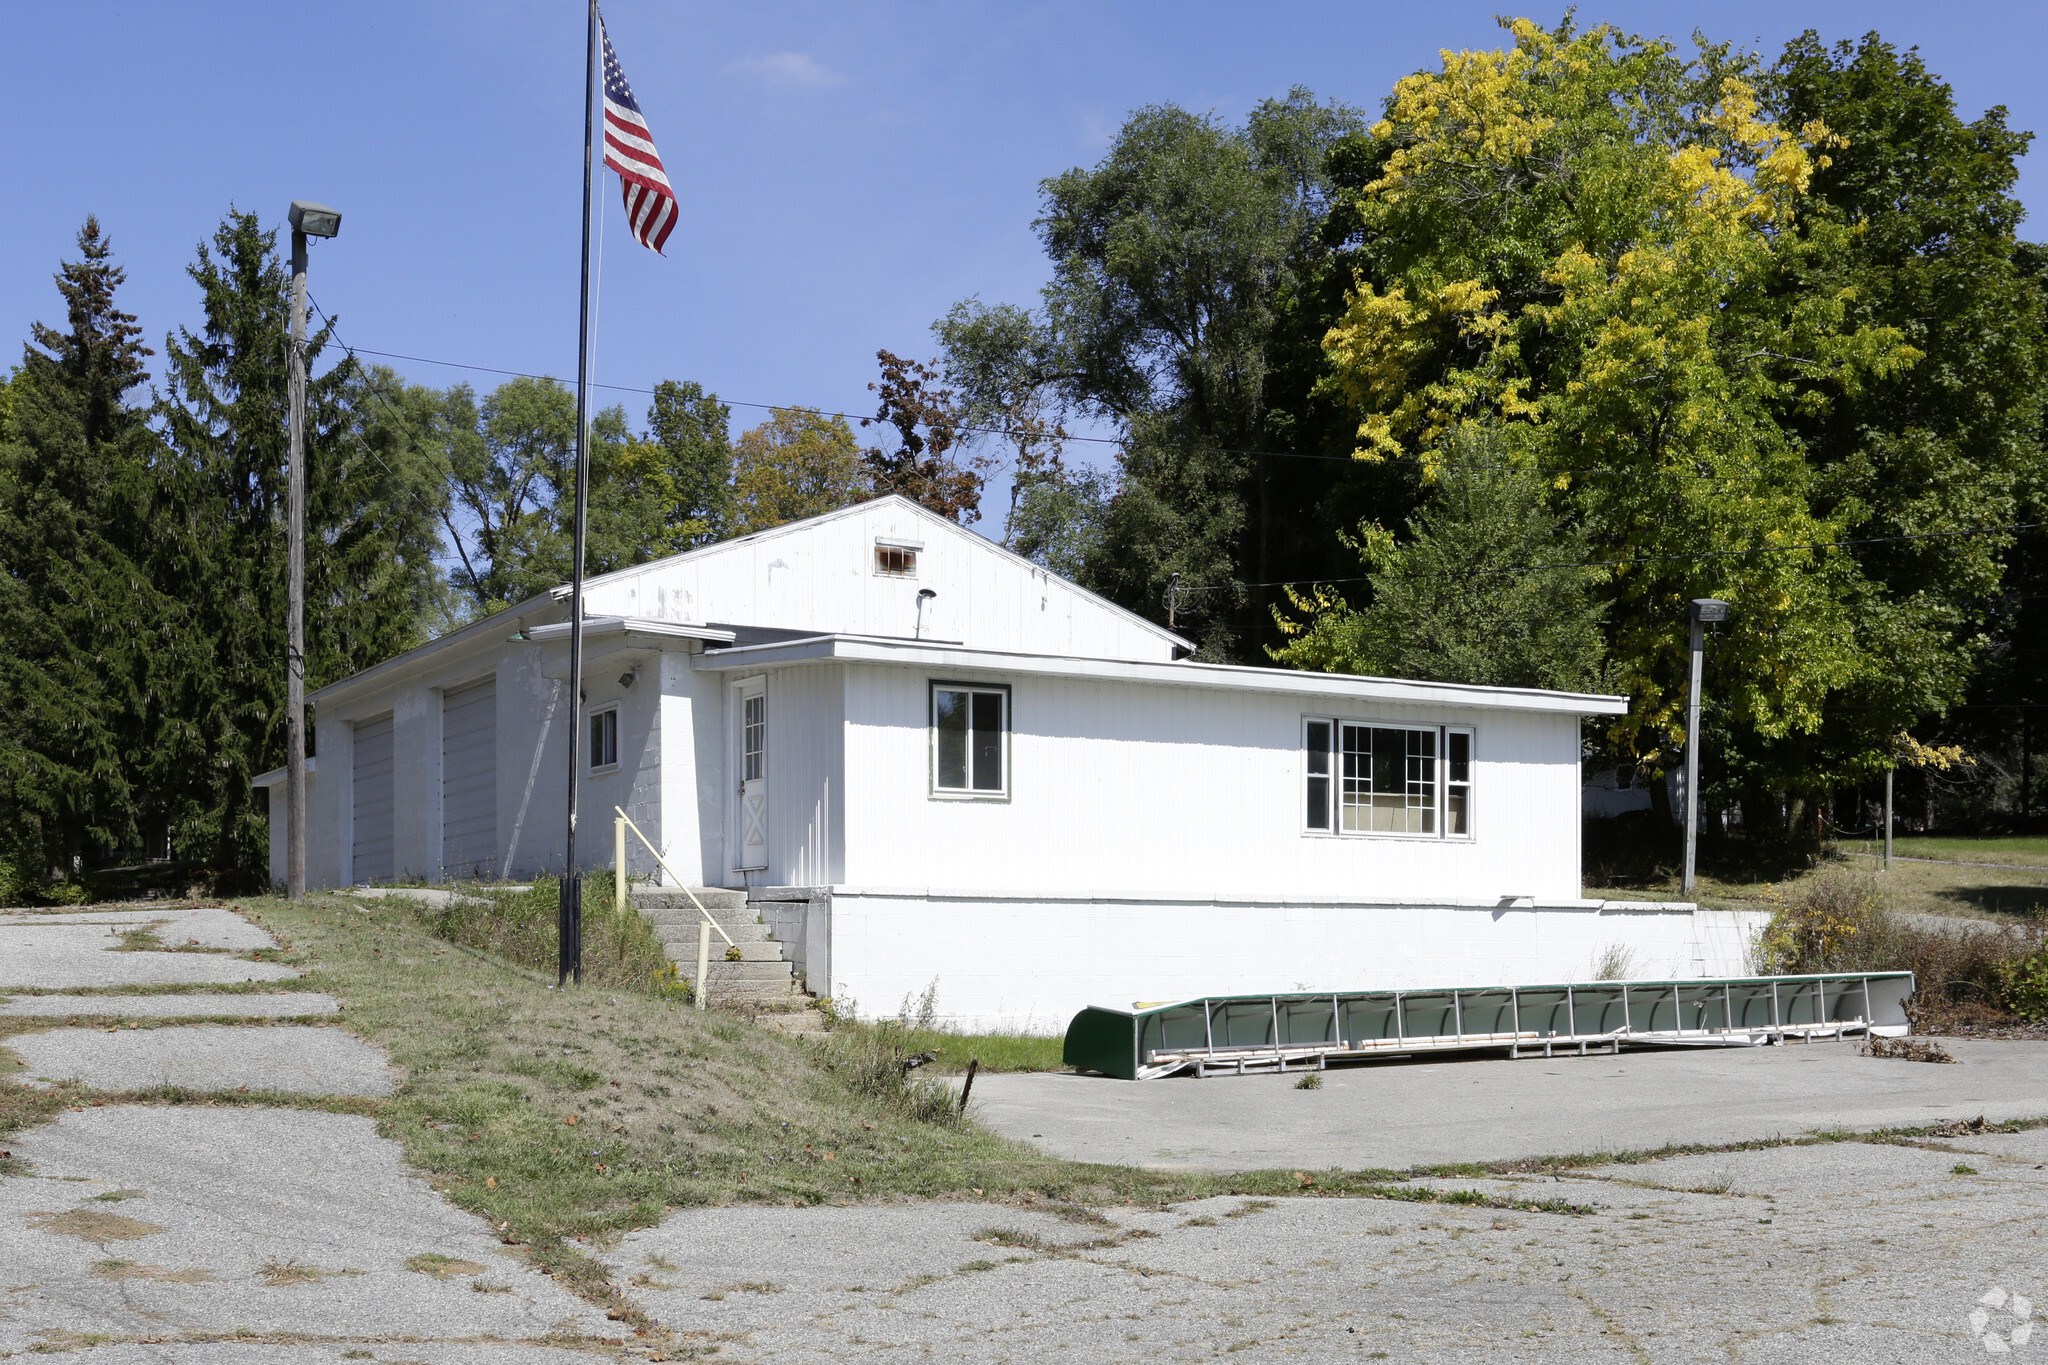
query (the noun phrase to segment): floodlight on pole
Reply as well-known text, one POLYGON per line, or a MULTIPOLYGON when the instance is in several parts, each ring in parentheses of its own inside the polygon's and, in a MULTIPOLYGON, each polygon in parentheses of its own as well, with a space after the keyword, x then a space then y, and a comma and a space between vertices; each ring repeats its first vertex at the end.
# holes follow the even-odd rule
POLYGON ((1685 750, 1685 810, 1684 859, 1681 894, 1692 895, 1696 882, 1696 859, 1699 822, 1699 764, 1701 695, 1705 625, 1725 622, 1730 616, 1730 604, 1718 599, 1693 599, 1690 605, 1690 679, 1685 750))
POLYGON ((305 668, 304 635, 305 517, 306 490, 305 452, 307 236, 331 238, 338 234, 341 215, 336 209, 309 201, 292 201, 288 216, 292 231, 292 286, 288 351, 289 433, 288 505, 288 546, 286 856, 287 896, 296 901, 306 892, 305 858, 305 668))
POLYGON ((338 234, 341 216, 339 211, 328 206, 308 201, 298 200, 292 202, 289 212, 290 225, 295 233, 331 239, 338 234))

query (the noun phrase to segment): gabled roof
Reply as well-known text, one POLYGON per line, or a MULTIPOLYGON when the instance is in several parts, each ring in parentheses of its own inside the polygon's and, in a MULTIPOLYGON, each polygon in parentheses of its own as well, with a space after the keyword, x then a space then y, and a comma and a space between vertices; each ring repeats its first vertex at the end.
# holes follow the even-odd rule
MULTIPOLYGON (((714 557, 748 545, 757 545, 801 533, 833 522, 859 516, 886 504, 908 513, 930 526, 936 534, 949 535, 979 553, 990 554, 1044 577, 1102 610, 1114 614, 1180 651, 1192 654, 1197 646, 1183 637, 1076 584, 898 493, 849 504, 831 511, 584 579, 585 593, 674 565, 714 557)), ((570 585, 563 584, 550 593, 556 601, 566 600, 570 585)))

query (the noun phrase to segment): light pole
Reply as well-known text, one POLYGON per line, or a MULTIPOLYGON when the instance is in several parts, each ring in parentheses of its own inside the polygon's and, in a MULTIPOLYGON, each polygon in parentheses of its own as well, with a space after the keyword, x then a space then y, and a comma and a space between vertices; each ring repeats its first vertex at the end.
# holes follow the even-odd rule
POLYGON ((1687 735, 1685 753, 1685 821, 1684 860, 1681 894, 1690 896, 1695 889, 1699 802, 1699 775, 1700 719, 1704 634, 1705 624, 1725 622, 1731 609, 1726 601, 1708 598, 1691 600, 1690 607, 1690 684, 1687 715, 1687 735))
POLYGON ((287 692, 287 894, 296 901, 305 895, 305 668, 304 664, 305 472, 305 416, 306 374, 305 344, 307 236, 332 238, 339 232, 340 212, 310 201, 293 201, 288 214, 292 233, 292 283, 289 354, 288 589, 287 692))

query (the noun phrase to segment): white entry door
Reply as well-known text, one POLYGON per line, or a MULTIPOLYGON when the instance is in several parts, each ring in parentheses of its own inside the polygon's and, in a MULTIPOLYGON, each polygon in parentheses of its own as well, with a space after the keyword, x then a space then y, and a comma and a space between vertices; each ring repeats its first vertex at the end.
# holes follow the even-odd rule
POLYGON ((760 870, 767 866, 767 805, 768 787, 766 771, 767 725, 765 679, 754 679, 737 685, 735 714, 736 798, 735 822, 738 871, 760 870))

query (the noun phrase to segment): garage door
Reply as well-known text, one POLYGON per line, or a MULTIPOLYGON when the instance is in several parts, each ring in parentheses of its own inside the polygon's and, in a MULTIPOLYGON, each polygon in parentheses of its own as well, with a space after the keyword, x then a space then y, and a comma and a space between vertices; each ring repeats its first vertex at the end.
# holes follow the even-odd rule
POLYGON ((495 760, 495 678, 443 693, 443 873, 449 878, 491 879, 497 875, 498 841, 495 760))
POLYGON ((393 841, 393 722, 389 714, 377 720, 359 723, 354 727, 352 868, 354 883, 388 882, 394 878, 393 841))

